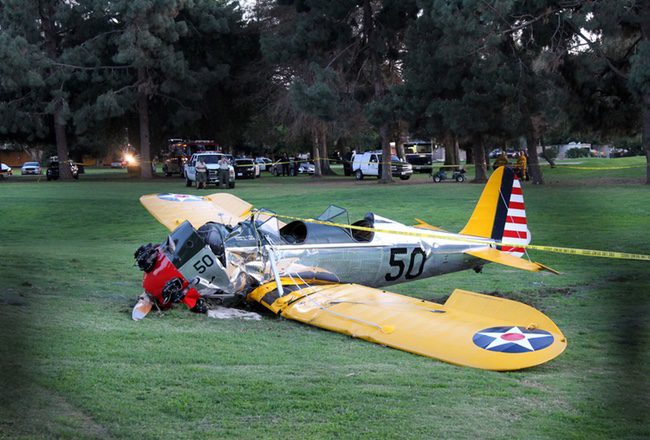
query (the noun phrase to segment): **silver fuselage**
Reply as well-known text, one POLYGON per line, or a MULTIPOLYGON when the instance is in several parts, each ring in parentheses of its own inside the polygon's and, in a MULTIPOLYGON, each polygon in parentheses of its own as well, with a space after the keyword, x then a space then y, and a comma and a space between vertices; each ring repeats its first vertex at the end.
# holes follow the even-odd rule
MULTIPOLYGON (((276 225, 267 224, 257 227, 245 221, 232 231, 224 242, 223 264, 207 243, 196 250, 191 250, 178 266, 179 271, 189 281, 194 279, 197 289, 203 295, 245 295, 259 285, 282 278, 289 278, 299 282, 318 280, 335 283, 356 283, 371 287, 381 287, 468 269, 478 269, 486 262, 467 254, 467 250, 494 245, 492 240, 438 231, 430 231, 409 226, 376 216, 371 239, 355 236, 350 229, 329 227, 320 230, 310 238, 308 234, 301 243, 289 243, 294 237, 276 225)), ((178 246, 185 250, 192 240, 186 238, 196 235, 190 224, 179 227, 170 237, 169 242, 185 243, 178 246)))
MULTIPOLYGON (((372 287, 381 287, 468 269, 480 267, 485 261, 464 253, 467 249, 485 247, 483 244, 465 243, 452 239, 404 236, 385 233, 377 233, 372 241, 367 243, 347 243, 296 245, 273 245, 273 249, 281 277, 298 273, 306 268, 335 275, 341 283, 357 283, 372 287)), ((409 228, 415 232, 422 233, 421 229, 409 228)), ((458 237, 456 233, 448 235, 458 237)))

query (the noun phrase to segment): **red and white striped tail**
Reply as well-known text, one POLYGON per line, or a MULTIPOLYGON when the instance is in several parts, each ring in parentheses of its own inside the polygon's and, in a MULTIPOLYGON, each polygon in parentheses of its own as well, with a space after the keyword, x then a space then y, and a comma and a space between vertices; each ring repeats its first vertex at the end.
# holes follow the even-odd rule
POLYGON ((502 246, 501 250, 517 257, 523 256, 525 252, 524 248, 515 245, 525 245, 531 243, 531 235, 527 226, 526 215, 521 184, 518 178, 514 177, 512 190, 509 202, 504 229, 502 241, 505 244, 510 244, 513 246, 502 246))

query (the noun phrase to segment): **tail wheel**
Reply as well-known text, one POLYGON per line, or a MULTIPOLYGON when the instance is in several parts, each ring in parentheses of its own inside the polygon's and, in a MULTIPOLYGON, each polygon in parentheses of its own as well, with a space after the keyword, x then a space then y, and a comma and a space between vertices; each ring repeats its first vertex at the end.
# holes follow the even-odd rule
POLYGON ((354 176, 356 180, 363 180, 364 176, 361 170, 359 169, 354 172, 354 176))

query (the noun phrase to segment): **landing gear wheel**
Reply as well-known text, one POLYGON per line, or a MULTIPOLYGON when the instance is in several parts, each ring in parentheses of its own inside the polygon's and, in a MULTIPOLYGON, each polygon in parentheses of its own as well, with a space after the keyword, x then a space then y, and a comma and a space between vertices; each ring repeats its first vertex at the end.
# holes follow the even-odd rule
POLYGON ((361 170, 359 169, 355 171, 354 174, 355 179, 359 181, 362 180, 363 180, 364 176, 361 170))

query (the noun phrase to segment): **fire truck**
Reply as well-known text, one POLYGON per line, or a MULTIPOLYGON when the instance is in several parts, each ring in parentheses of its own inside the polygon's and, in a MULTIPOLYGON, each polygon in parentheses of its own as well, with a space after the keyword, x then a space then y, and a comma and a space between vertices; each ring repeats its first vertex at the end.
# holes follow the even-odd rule
POLYGON ((202 151, 211 151, 222 152, 221 147, 213 140, 196 140, 168 139, 168 145, 167 152, 163 153, 163 162, 162 171, 167 176, 171 176, 177 174, 183 177, 184 165, 194 153, 202 151))

